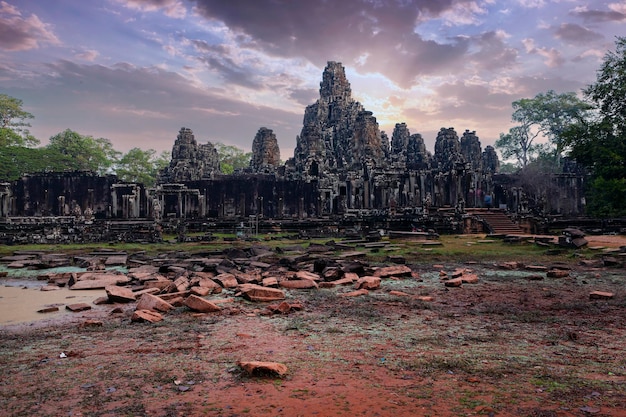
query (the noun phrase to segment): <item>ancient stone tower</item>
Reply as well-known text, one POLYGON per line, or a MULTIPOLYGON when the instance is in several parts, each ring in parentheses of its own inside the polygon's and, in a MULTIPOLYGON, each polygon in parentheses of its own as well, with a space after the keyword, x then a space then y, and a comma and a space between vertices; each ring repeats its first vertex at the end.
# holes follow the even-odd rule
POLYGON ((253 141, 252 148, 252 157, 250 163, 250 167, 253 172, 262 172, 269 173, 274 172, 276 168, 280 165, 280 152, 276 136, 271 129, 268 129, 262 126, 257 133, 253 141))
POLYGON ((182 127, 172 148, 172 156, 170 164, 160 174, 159 183, 176 183, 188 181, 195 181, 212 178, 216 174, 220 172, 219 163, 219 159, 217 151, 213 145, 209 143, 199 145, 196 140, 191 129, 182 127))
POLYGON ((381 161, 384 154, 381 138, 381 133, 375 118, 372 113, 364 110, 363 106, 352 98, 350 85, 346 77, 344 67, 339 62, 328 62, 323 74, 320 86, 320 98, 313 104, 308 106, 305 111, 301 134, 297 137, 294 158, 298 171, 309 175, 318 176, 325 172, 352 168, 369 161, 381 161))

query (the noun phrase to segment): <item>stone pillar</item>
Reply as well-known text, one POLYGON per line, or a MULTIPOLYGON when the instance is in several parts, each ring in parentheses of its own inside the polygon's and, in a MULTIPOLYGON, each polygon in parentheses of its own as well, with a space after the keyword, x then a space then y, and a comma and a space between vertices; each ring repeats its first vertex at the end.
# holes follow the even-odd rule
POLYGON ((58 199, 58 215, 63 216, 65 213, 65 196, 59 196, 58 199))
POLYGON ((277 208, 278 212, 277 214, 278 218, 283 218, 284 214, 284 201, 283 197, 279 197, 278 200, 278 206, 277 208))
POLYGON ((112 212, 110 213, 111 217, 116 217, 117 215, 117 209, 118 201, 117 190, 115 186, 111 187, 111 203, 112 205, 111 210, 112 212))
POLYGON ((235 202, 236 207, 237 207, 235 215, 245 216, 246 214, 246 194, 244 193, 240 193, 239 196, 238 202, 235 202))
POLYGON ((136 188, 136 194, 135 199, 136 203, 135 216, 137 218, 139 218, 141 214, 141 194, 140 189, 137 185, 136 188))
POLYGON ((165 214, 165 195, 162 193, 161 192, 158 196, 159 203, 161 208, 160 217, 158 220, 162 220, 165 214))
POLYGON ((88 189, 87 206, 86 208, 91 208, 89 209, 94 210, 95 203, 94 198, 94 189, 88 189))
POLYGON ((347 180, 346 183, 346 200, 347 208, 351 210, 354 206, 353 191, 352 184, 351 180, 347 180))
POLYGON ((201 194, 199 195, 200 205, 200 213, 199 213, 202 218, 206 218, 207 214, 207 208, 208 202, 206 192, 205 194, 201 194))
POLYGON ((10 215, 11 188, 9 183, 0 184, 0 218, 7 217, 10 215))

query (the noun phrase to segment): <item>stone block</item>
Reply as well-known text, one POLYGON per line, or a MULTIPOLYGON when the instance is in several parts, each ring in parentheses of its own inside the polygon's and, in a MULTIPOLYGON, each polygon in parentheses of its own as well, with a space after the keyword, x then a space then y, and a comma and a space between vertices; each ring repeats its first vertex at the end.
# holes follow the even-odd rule
POLYGON ((235 276, 235 275, 228 273, 221 273, 213 278, 214 281, 218 283, 224 288, 236 288, 239 284, 235 276))
POLYGON ((278 285, 278 281, 276 277, 267 277, 262 280, 262 286, 267 287, 277 287, 278 285))
POLYGON ((175 307, 168 302, 159 297, 149 294, 143 294, 139 300, 136 309, 139 310, 148 310, 162 312, 167 312, 173 310, 175 307))
POLYGON ((589 299, 592 300, 606 299, 610 299, 614 298, 614 293, 599 291, 594 291, 589 294, 589 299))
POLYGON ((375 290, 380 288, 381 282, 381 278, 374 276, 365 276, 358 279, 354 286, 356 290, 362 289, 371 290, 375 290))
POLYGON ((318 284, 314 281, 309 279, 296 279, 294 280, 283 280, 279 282, 279 286, 284 288, 293 289, 308 289, 319 288, 318 284))
POLYGON ((448 280, 445 281, 444 284, 447 287, 461 287, 463 283, 463 278, 461 277, 457 277, 459 278, 455 278, 448 280))
POLYGON ((383 278, 394 277, 410 277, 412 272, 408 266, 404 265, 396 265, 394 266, 383 267, 374 271, 373 275, 377 277, 383 278))
POLYGON ((565 270, 558 269, 554 269, 547 272, 547 277, 552 278, 561 278, 568 277, 569 275, 569 271, 565 270))
POLYGON ((285 299, 285 294, 282 290, 278 289, 265 287, 254 284, 243 284, 239 286, 239 290, 243 297, 251 301, 276 301, 285 299))
POLYGON ((339 296, 344 297, 356 297, 365 295, 369 294, 369 291, 366 289, 360 289, 358 290, 357 290, 345 293, 338 294, 339 296))
POLYGON ((274 362, 252 361, 238 361, 237 364, 250 375, 258 375, 271 374, 279 376, 283 376, 287 374, 288 370, 287 366, 281 363, 274 362))
POLYGON ((130 288, 125 287, 121 287, 114 285, 106 286, 105 290, 108 297, 111 302, 127 303, 136 301, 136 297, 130 288))
POLYGON ((91 309, 91 306, 85 303, 73 303, 75 304, 66 305, 66 309, 73 312, 79 312, 89 310, 91 309))
POLYGON ((320 281, 321 277, 317 274, 310 272, 301 270, 296 272, 296 278, 298 279, 305 280, 320 281))
POLYGON ((205 299, 192 294, 184 300, 184 305, 190 309, 194 311, 203 313, 216 312, 221 311, 221 308, 215 304, 205 299))
POLYGON ((133 322, 143 322, 154 323, 159 322, 163 320, 163 316, 159 313, 155 311, 147 310, 137 310, 132 313, 131 320, 133 322))

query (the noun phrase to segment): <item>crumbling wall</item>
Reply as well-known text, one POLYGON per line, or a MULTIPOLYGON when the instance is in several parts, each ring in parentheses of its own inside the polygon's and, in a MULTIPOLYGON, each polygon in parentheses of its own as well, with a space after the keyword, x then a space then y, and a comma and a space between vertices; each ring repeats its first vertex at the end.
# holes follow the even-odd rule
POLYGON ((102 219, 113 218, 125 219, 144 218, 152 216, 148 192, 142 184, 128 183, 119 183, 115 175, 100 176, 90 171, 76 171, 72 172, 56 172, 32 174, 26 175, 10 184, 0 185, 0 214, 4 217, 54 217, 65 216, 102 219))
POLYGON ((111 197, 111 186, 117 182, 116 176, 99 176, 92 172, 80 171, 73 172, 56 172, 26 175, 14 182, 12 186, 11 207, 9 215, 16 216, 70 216, 81 215, 86 211, 91 211, 92 215, 98 218, 110 217, 111 197))
POLYGON ((211 180, 191 182, 176 185, 165 184, 156 188, 156 197, 163 208, 163 215, 178 218, 196 218, 200 217, 227 218, 258 216, 266 218, 305 218, 318 216, 320 210, 318 198, 318 191, 315 183, 299 181, 290 181, 272 174, 236 174, 227 176, 221 176, 211 180))

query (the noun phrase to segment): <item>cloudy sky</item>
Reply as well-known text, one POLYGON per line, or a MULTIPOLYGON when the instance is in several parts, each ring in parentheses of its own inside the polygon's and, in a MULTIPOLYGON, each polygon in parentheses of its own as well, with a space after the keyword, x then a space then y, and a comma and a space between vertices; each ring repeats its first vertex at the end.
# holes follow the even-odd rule
POLYGON ((328 60, 343 62, 354 97, 376 116, 381 128, 391 136, 395 123, 406 122, 411 133, 421 133, 431 153, 438 128, 454 127, 460 135, 465 129, 476 130, 483 146, 493 144, 501 132, 509 131, 512 101, 552 89, 559 92, 577 91, 594 81, 603 56, 615 46, 616 36, 626 36, 626 1, 516 0, 179 0, 10 0, 0 1, 0 92, 23 100, 25 109, 34 115, 31 132, 46 145, 49 137, 68 128, 86 135, 109 138, 117 150, 125 152, 134 147, 170 151, 180 127, 191 127, 200 143, 221 142, 248 150, 260 126, 275 130, 283 159, 292 156, 306 106, 317 99, 322 72, 328 60))

